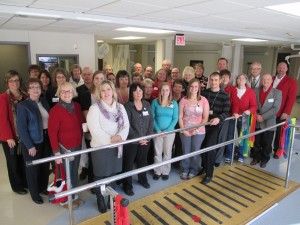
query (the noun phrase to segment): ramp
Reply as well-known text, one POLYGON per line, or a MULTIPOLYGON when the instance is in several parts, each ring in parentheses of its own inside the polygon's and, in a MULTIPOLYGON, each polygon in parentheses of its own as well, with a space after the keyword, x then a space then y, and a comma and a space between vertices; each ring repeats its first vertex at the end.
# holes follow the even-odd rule
MULTIPOLYGON (((283 178, 252 166, 237 163, 232 167, 226 165, 216 170, 212 181, 207 185, 200 184, 202 177, 197 177, 174 186, 129 204, 131 225, 156 225, 160 224, 167 225, 188 225, 195 224, 210 225, 225 224, 238 225, 247 223, 300 186, 298 183, 291 181, 288 189, 283 188, 285 183, 283 178)), ((110 217, 110 212, 103 214, 79 224, 82 225, 90 225, 111 224, 110 217)))

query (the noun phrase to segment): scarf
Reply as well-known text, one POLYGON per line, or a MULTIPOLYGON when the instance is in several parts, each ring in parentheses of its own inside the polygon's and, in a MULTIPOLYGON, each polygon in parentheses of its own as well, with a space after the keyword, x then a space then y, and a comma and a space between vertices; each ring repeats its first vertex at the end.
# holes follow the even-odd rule
POLYGON ((73 102, 69 103, 64 102, 64 101, 61 100, 57 103, 67 110, 70 114, 74 114, 74 106, 73 102))

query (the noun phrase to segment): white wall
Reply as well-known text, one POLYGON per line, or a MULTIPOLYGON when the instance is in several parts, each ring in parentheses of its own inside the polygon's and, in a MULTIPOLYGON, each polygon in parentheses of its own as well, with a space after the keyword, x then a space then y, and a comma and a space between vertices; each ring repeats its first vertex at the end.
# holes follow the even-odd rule
POLYGON ((36 63, 36 54, 79 54, 79 63, 82 67, 86 66, 90 66, 94 71, 96 67, 96 43, 94 35, 69 33, 47 32, 28 31, 24 31, 8 30, 0 29, 0 41, 7 42, 30 42, 30 47, 31 63, 36 63), (77 45, 77 49, 74 48, 75 43, 77 45))

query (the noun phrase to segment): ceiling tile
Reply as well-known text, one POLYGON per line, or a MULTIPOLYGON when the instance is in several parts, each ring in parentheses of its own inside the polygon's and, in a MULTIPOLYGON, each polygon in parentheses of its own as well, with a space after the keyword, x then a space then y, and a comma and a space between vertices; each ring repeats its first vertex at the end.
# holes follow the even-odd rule
POLYGON ((20 6, 27 6, 31 5, 34 1, 35 0, 0 0, 0 6, 1 4, 5 5, 20 6))

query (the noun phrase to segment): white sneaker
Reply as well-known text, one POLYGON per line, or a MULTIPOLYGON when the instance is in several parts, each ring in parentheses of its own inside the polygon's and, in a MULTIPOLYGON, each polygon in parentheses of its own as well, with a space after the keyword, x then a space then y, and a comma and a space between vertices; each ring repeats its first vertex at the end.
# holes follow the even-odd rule
POLYGON ((195 175, 191 173, 189 173, 188 178, 189 179, 191 179, 195 177, 195 175))
POLYGON ((231 161, 231 159, 229 158, 225 158, 225 163, 228 163, 228 165, 231 161))
POLYGON ((244 159, 242 158, 238 158, 238 162, 243 163, 244 161, 244 159))
POLYGON ((180 179, 185 180, 189 179, 188 178, 188 174, 187 173, 183 173, 180 175, 180 179))

